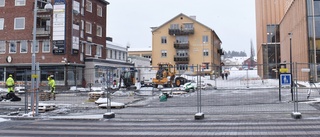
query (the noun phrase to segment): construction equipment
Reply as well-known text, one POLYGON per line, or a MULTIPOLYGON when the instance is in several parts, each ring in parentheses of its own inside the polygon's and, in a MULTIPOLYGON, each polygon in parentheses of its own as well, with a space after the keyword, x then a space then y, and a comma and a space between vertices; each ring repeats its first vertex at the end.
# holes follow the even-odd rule
POLYGON ((178 77, 174 76, 176 75, 175 69, 173 65, 169 63, 158 63, 158 70, 156 74, 156 77, 152 79, 153 86, 154 88, 158 88, 159 85, 162 85, 164 87, 170 87, 174 86, 179 87, 181 85, 182 85, 187 82, 187 79, 186 79, 182 77, 178 77))
POLYGON ((175 76, 175 69, 172 64, 168 63, 158 63, 158 70, 156 74, 156 77, 152 79, 152 81, 154 88, 158 88, 158 85, 162 85, 164 87, 171 87, 173 81, 175 76))
POLYGON ((119 87, 117 88, 121 89, 125 88, 126 89, 131 90, 135 90, 138 88, 135 85, 136 81, 135 76, 135 72, 136 74, 137 70, 127 70, 122 72, 121 73, 119 82, 119 87))

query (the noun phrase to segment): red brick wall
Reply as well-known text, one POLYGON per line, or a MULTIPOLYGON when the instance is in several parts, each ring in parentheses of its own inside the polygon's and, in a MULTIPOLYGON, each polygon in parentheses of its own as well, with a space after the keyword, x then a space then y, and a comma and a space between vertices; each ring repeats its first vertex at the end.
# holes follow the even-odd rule
MULTIPOLYGON (((6 0, 5 7, 0 7, 0 18, 5 18, 4 30, 0 30, 0 41, 7 41, 6 52, 5 54, 0 54, 0 64, 5 64, 6 62, 5 58, 9 55, 13 57, 13 63, 31 63, 31 49, 33 25, 33 16, 34 0, 26 0, 26 6, 15 6, 15 0, 6 0), (13 40, 28 40, 28 53, 20 53, 20 46, 17 42, 17 53, 8 53, 9 48, 9 44, 8 42, 13 40), (25 17, 25 30, 14 30, 14 17, 25 17)), ((92 13, 85 11, 85 16, 78 15, 73 17, 81 22, 81 20, 87 20, 92 23, 92 34, 84 33, 84 39, 79 39, 86 41, 88 36, 92 37, 93 43, 95 43, 106 46, 106 8, 105 4, 99 0, 90 0, 93 4, 92 13), (103 27, 102 37, 96 37, 96 28, 97 24, 103 27), (97 3, 103 7, 103 17, 97 16, 97 3)), ((51 42, 50 49, 50 53, 42 53, 42 47, 40 43, 39 49, 39 53, 36 54, 36 61, 42 63, 61 63, 63 58, 67 58, 69 62, 73 63, 74 62, 82 64, 83 62, 80 61, 80 50, 78 54, 71 54, 71 31, 72 26, 71 22, 72 8, 72 0, 66 0, 66 34, 66 55, 54 55, 52 52, 52 48, 53 46, 51 42)), ((92 57, 94 57, 96 51, 95 46, 92 46, 92 57)), ((105 48, 103 48, 102 57, 100 58, 106 58, 105 48)), ((39 38, 38 36, 37 40, 46 39, 50 38, 39 38)), ((81 5, 81 0, 77 0, 81 5)), ((52 34, 52 27, 51 32, 52 34)), ((81 45, 80 48, 81 51, 81 45)))

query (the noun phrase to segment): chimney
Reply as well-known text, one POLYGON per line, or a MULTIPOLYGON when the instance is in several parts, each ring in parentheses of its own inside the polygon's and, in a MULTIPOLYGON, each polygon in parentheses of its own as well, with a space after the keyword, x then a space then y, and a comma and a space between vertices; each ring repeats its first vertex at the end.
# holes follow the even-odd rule
POLYGON ((196 16, 190 16, 190 18, 194 19, 195 20, 196 20, 196 16))

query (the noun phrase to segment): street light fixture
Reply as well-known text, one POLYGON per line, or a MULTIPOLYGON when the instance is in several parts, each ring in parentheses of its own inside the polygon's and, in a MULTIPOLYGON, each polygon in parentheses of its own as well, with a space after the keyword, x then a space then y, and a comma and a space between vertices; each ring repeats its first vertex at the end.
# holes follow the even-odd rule
MULTIPOLYGON (((36 57, 35 53, 36 41, 36 35, 37 15, 38 7, 37 9, 38 2, 37 4, 38 0, 35 0, 34 5, 34 14, 33 31, 33 36, 32 53, 32 59, 31 74, 32 72, 31 81, 31 89, 33 92, 31 93, 34 93, 35 89, 35 78, 37 77, 36 74, 36 66, 35 61, 36 57)), ((49 10, 53 9, 52 4, 51 6, 50 0, 48 0, 48 2, 42 1, 40 2, 45 2, 46 4, 44 8, 44 9, 49 10)), ((31 102, 32 104, 31 108, 35 107, 33 106, 33 102, 31 102)), ((33 99, 33 96, 30 97, 33 99)))

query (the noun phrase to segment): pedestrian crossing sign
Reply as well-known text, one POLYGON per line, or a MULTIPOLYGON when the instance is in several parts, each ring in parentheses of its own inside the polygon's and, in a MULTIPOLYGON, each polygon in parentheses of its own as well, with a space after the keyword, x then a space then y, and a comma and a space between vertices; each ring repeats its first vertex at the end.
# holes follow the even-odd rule
POLYGON ((281 74, 280 75, 280 85, 283 86, 291 86, 292 78, 291 73, 283 73, 281 74))

